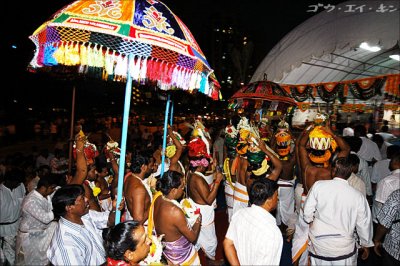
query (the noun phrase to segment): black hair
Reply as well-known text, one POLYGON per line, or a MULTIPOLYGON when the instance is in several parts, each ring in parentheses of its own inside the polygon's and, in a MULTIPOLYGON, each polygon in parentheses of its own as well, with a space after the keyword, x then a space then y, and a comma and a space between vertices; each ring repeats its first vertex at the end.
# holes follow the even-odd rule
POLYGON ((395 153, 391 159, 390 164, 395 163, 399 163, 400 161, 400 153, 396 153, 396 155, 395 153))
POLYGON ((379 147, 383 144, 384 140, 382 136, 378 134, 374 134, 372 138, 372 142, 373 141, 378 144, 378 143, 381 144, 377 146, 379 147))
POLYGON ((349 157, 338 157, 333 163, 334 168, 335 170, 334 175, 335 177, 339 177, 347 180, 350 176, 352 172, 352 165, 350 159, 349 161, 349 157))
POLYGON ((135 251, 138 243, 138 241, 133 238, 133 231, 137 229, 140 225, 138 221, 132 220, 122 222, 112 227, 104 229, 102 234, 104 241, 104 245, 107 257, 116 260, 124 260, 124 255, 127 250, 135 251))
POLYGON ((395 155, 400 153, 400 146, 396 145, 391 145, 387 147, 386 154, 388 159, 390 159, 395 156, 395 155))
POLYGON ((139 154, 138 154, 132 158, 131 163, 131 171, 136 174, 141 172, 141 167, 144 165, 148 165, 150 161, 150 158, 146 156, 143 156, 139 154))
POLYGON ((66 214, 66 210, 65 207, 72 205, 74 205, 76 200, 80 195, 84 195, 85 193, 84 187, 81 185, 77 185, 73 184, 75 185, 67 185, 63 187, 62 187, 56 191, 52 199, 53 211, 55 216, 58 217, 62 217, 66 214))
POLYGON ((366 136, 367 131, 364 125, 360 124, 358 125, 356 125, 354 129, 354 135, 357 137, 361 137, 366 136))
POLYGON ((249 200, 250 204, 254 204, 258 206, 260 206, 264 204, 266 200, 272 197, 278 188, 277 182, 271 180, 267 178, 260 178, 255 181, 252 184, 250 188, 249 196, 249 200))
POLYGON ((351 151, 356 152, 358 152, 360 150, 362 143, 362 139, 360 137, 352 136, 345 136, 347 137, 343 137, 343 138, 349 146, 351 151))
POLYGON ((8 170, 7 169, 4 175, 4 185, 10 189, 11 190, 15 189, 17 187, 22 183, 24 182, 26 177, 26 173, 22 170, 19 168, 12 168, 8 170))
POLYGON ((389 130, 389 129, 388 125, 385 125, 381 127, 381 132, 388 132, 389 130))
POLYGON ((360 161, 359 157, 355 154, 351 153, 350 155, 349 153, 348 159, 349 161, 352 166, 359 165, 360 161))
POLYGON ((37 188, 44 187, 49 188, 47 187, 56 186, 59 184, 59 180, 60 176, 55 174, 47 174, 42 176, 41 176, 38 182, 37 188))
POLYGON ((183 175, 180 173, 176 171, 171 171, 169 170, 165 172, 164 173, 160 179, 159 177, 156 183, 156 190, 161 191, 164 195, 168 195, 173 188, 178 188, 181 184, 183 175))

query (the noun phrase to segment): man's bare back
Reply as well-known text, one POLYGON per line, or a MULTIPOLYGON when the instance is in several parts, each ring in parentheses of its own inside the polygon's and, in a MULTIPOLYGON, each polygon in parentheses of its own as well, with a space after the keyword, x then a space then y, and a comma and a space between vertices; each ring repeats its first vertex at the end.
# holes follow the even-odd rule
POLYGON ((133 176, 136 174, 132 174, 127 177, 124 186, 124 194, 127 207, 130 213, 134 220, 138 220, 142 225, 148 218, 149 210, 151 202, 150 196, 148 192, 141 181, 139 177, 133 176))

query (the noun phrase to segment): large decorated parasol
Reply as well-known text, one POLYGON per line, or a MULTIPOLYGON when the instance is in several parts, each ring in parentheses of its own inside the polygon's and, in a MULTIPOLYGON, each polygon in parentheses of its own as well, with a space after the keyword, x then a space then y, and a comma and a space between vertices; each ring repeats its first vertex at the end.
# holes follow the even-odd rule
POLYGON ((228 108, 240 111, 247 108, 252 108, 260 111, 260 118, 263 114, 263 110, 271 116, 280 116, 290 111, 294 109, 292 108, 298 105, 291 95, 287 92, 278 84, 267 80, 262 80, 264 81, 259 81, 250 83, 241 87, 229 100, 228 108))
MULTIPOLYGON (((42 24, 29 38, 36 44, 35 54, 29 65, 30 71, 48 71, 54 73, 79 75, 97 77, 107 80, 121 81, 126 83, 120 159, 117 204, 121 202, 122 194, 128 122, 133 81, 143 84, 149 82, 157 83, 158 87, 163 90, 178 89, 194 92, 198 91, 211 97, 216 100, 220 98, 219 85, 203 53, 189 30, 181 20, 162 2, 153 0, 83 0, 71 3, 54 14, 50 20, 42 24)), ((166 137, 166 127, 171 104, 167 99, 164 129, 164 150, 166 137)), ((116 223, 120 222, 120 212, 117 210, 116 223)))
POLYGON ((278 84, 273 82, 264 80, 265 81, 259 81, 250 83, 240 88, 230 99, 257 99, 269 101, 273 101, 284 102, 291 105, 296 105, 296 101, 278 84))

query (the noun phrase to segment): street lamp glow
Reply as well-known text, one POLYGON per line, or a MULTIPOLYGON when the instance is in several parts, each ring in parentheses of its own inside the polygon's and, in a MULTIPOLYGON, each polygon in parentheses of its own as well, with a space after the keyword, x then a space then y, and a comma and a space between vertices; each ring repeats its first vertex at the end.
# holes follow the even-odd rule
POLYGON ((390 55, 389 57, 394 60, 399 61, 400 61, 400 55, 398 54, 393 54, 395 55, 390 55))
POLYGON ((381 50, 382 49, 378 46, 371 46, 366 42, 362 42, 364 43, 361 43, 359 47, 366 50, 373 52, 376 52, 381 50))

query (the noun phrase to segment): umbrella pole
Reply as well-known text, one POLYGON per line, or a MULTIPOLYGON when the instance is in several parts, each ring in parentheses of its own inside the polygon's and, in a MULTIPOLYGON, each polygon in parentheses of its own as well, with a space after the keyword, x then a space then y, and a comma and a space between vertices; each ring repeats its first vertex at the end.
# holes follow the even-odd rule
MULTIPOLYGON (((122 199, 123 185, 124 181, 125 167, 126 147, 127 139, 127 134, 129 117, 130 105, 132 90, 132 78, 128 71, 127 75, 127 79, 125 91, 125 96, 124 109, 123 118, 122 133, 121 146, 119 164, 118 178, 117 197, 117 205, 115 220, 115 225, 120 223, 121 213, 118 208, 122 199)), ((128 67, 130 64, 131 60, 133 60, 133 56, 131 53, 128 58, 128 67)))
POLYGON ((69 147, 69 151, 68 170, 68 174, 71 174, 72 170, 72 159, 73 149, 74 131, 74 125, 75 107, 75 101, 76 87, 74 84, 72 94, 72 100, 70 124, 70 128, 69 147))
POLYGON ((174 113, 174 103, 171 99, 171 104, 170 119, 170 124, 172 127, 173 123, 173 119, 174 115, 173 117, 174 113))
POLYGON ((166 148, 167 129, 168 121, 168 115, 170 103, 170 96, 168 93, 168 96, 166 106, 165 116, 164 123, 163 140, 162 154, 161 169, 160 176, 162 177, 164 173, 165 154, 166 148))

